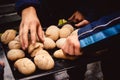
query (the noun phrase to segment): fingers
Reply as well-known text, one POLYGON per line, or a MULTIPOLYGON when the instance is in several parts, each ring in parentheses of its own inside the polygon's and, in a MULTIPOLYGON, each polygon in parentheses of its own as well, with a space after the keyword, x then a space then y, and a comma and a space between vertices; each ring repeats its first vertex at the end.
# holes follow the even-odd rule
POLYGON ((22 48, 25 50, 27 48, 28 44, 28 28, 26 24, 21 24, 20 27, 19 33, 20 37, 20 41, 22 45, 22 48))
POLYGON ((61 48, 63 52, 63 53, 67 55, 68 51, 68 49, 69 49, 67 45, 67 40, 64 45, 63 43, 63 46, 61 48))
POLYGON ((66 54, 73 56, 77 56, 81 55, 80 50, 80 44, 77 37, 69 36, 66 40, 62 48, 63 52, 66 54))
POLYGON ((83 20, 84 18, 84 16, 82 15, 83 14, 78 11, 77 11, 74 13, 73 14, 68 20, 73 21, 71 22, 77 23, 83 20))
POLYGON ((66 39, 65 43, 62 47, 63 53, 67 55, 74 55, 74 51, 73 47, 74 47, 71 43, 72 42, 68 39, 66 39), (70 46, 67 44, 71 44, 70 46))
POLYGON ((36 30, 37 32, 36 27, 38 25, 35 24, 31 24, 30 27, 30 31, 31 41, 33 45, 36 41, 36 36, 37 38, 36 30))
POLYGON ((73 15, 67 20, 73 21, 75 17, 75 15, 73 15))
POLYGON ((89 24, 89 21, 85 20, 84 20, 74 25, 77 27, 85 26, 85 25, 89 24))
POLYGON ((74 48, 74 46, 72 42, 71 41, 70 46, 68 46, 69 55, 75 55, 74 48))
POLYGON ((79 41, 76 41, 76 44, 73 46, 75 46, 74 50, 75 48, 74 52, 76 56, 82 55, 82 54, 80 50, 80 45, 79 41))
POLYGON ((41 42, 44 42, 44 31, 42 29, 41 25, 39 25, 37 33, 38 33, 38 37, 41 42))
POLYGON ((4 67, 5 65, 3 61, 0 61, 0 65, 4 67))

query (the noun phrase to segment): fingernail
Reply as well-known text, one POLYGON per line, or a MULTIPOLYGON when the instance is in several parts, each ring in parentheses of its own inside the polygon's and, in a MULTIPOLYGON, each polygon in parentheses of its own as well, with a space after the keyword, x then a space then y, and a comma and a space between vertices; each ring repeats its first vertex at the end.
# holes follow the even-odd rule
POLYGON ((32 41, 32 44, 36 43, 34 42, 36 41, 32 41))
POLYGON ((25 45, 25 50, 27 47, 27 45, 25 45))
POLYGON ((23 50, 25 50, 25 47, 22 47, 23 50))

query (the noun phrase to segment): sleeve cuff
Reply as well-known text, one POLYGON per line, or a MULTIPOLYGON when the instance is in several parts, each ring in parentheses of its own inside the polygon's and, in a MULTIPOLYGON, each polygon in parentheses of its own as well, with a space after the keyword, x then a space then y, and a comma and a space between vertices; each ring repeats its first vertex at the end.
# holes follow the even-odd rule
POLYGON ((36 8, 36 11, 38 6, 39 6, 40 2, 39 0, 18 0, 15 5, 16 10, 18 14, 18 15, 22 16, 21 15, 22 10, 30 6, 32 6, 36 8))

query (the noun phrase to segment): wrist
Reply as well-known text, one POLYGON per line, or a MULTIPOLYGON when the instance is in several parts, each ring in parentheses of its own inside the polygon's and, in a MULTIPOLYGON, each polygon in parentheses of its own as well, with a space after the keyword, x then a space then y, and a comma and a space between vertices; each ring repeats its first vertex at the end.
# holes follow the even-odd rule
POLYGON ((22 11, 22 16, 26 15, 27 13, 27 15, 30 14, 35 14, 36 16, 36 11, 34 7, 32 6, 30 6, 26 8, 22 11))

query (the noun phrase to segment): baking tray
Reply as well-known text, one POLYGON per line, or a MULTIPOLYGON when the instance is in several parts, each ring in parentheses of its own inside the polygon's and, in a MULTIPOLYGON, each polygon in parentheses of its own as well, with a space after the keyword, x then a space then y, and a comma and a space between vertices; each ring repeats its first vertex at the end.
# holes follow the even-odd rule
MULTIPOLYGON (((14 61, 9 61, 11 60, 7 59, 9 65, 11 69, 10 71, 12 71, 12 75, 13 75, 15 80, 34 80, 41 77, 42 78, 42 77, 47 76, 53 74, 57 72, 59 72, 70 69, 74 68, 78 65, 79 65, 77 61, 78 60, 71 61, 67 60, 57 59, 53 57, 54 61, 55 61, 55 65, 53 69, 45 71, 46 70, 41 70, 37 68, 35 72, 33 74, 29 75, 27 75, 27 76, 20 73, 14 66, 14 61)), ((8 57, 6 55, 9 49, 7 45, 1 43, 3 48, 3 50, 5 54, 6 58, 8 57)), ((48 50, 49 53, 51 54, 58 48, 52 50, 48 50)), ((26 58, 27 57, 33 61, 33 57, 32 59, 29 55, 26 54, 26 58)), ((39 79, 41 80, 43 79, 41 79, 39 79)), ((48 78, 47 80, 49 80, 48 78)))
MULTIPOLYGON (((48 51, 51 55, 53 58, 55 62, 55 65, 53 69, 45 71, 46 70, 41 70, 37 68, 35 72, 33 74, 29 75, 26 76, 26 75, 20 73, 14 66, 14 62, 9 60, 9 58, 8 60, 6 55, 9 50, 8 45, 6 45, 1 42, 0 43, 3 49, 3 53, 5 54, 5 58, 7 59, 8 65, 9 65, 11 70, 8 71, 11 71, 12 74, 14 79, 17 80, 34 80, 38 78, 39 78, 41 79, 39 80, 43 80, 41 78, 43 77, 51 75, 57 72, 66 71, 64 70, 72 69, 79 65, 81 65, 76 62, 78 60, 71 61, 67 60, 59 59, 54 58, 52 55, 53 52, 59 48, 51 49, 53 50, 48 50, 48 51)), ((33 58, 32 58, 28 55, 27 54, 25 51, 26 55, 26 57, 27 57, 33 61, 33 58)), ((47 28, 43 28, 44 32, 46 29, 47 28)), ((61 25, 57 26, 59 27, 63 26, 61 25)), ((47 80, 49 80, 48 78, 47 80)))
MULTIPOLYGON (((111 36, 114 38, 110 38, 103 40, 102 40, 99 42, 95 44, 90 45, 82 49, 84 53, 83 53, 84 55, 77 59, 73 61, 59 59, 53 58, 55 62, 55 67, 53 69, 45 71, 43 70, 37 69, 33 74, 26 76, 20 73, 19 72, 19 71, 14 68, 13 63, 15 63, 7 59, 8 62, 12 72, 15 80, 34 80, 41 77, 42 79, 42 77, 50 75, 55 73, 58 72, 66 70, 70 69, 69 70, 81 65, 81 64, 85 64, 100 60, 100 55, 98 54, 96 54, 96 52, 100 52, 102 53, 105 51, 103 50, 108 50, 108 49, 110 46, 111 44, 113 48, 115 45, 116 47, 114 48, 116 48, 118 44, 120 40, 120 33, 119 35, 111 36), (115 42, 112 44, 113 40, 115 42)), ((9 50, 7 45, 2 44, 3 49, 5 54, 5 56, 8 51, 9 50)), ((58 48, 51 50, 47 51, 51 54, 58 48)), ((29 57, 28 55, 25 56, 29 57)), ((49 80, 48 78, 47 80, 49 80)), ((31 59, 32 61, 32 58, 31 59)))
MULTIPOLYGON (((33 74, 26 76, 20 73, 19 72, 18 70, 14 68, 14 62, 11 61, 7 59, 9 65, 13 74, 15 80, 37 80, 35 79, 40 78, 42 80, 41 78, 55 73, 58 72, 66 70, 69 70, 77 67, 78 65, 80 68, 81 64, 86 64, 96 61, 100 60, 101 53, 105 54, 104 53, 104 51, 109 50, 110 47, 110 49, 113 48, 119 48, 120 42, 119 43, 120 39, 120 34, 116 34, 118 35, 115 35, 100 41, 90 45, 83 48, 82 47, 83 54, 84 55, 80 56, 81 57, 77 59, 72 61, 70 60, 57 59, 52 56, 52 54, 57 48, 50 50, 47 51, 51 54, 51 55, 53 58, 55 62, 55 65, 53 69, 45 71, 46 70, 41 70, 37 68, 35 72, 33 74)), ((6 55, 9 49, 8 50, 8 46, 1 43, 3 48, 3 50, 5 54, 6 55)), ((30 56, 26 54, 26 56, 32 60, 33 62, 33 60, 30 56)), ((49 80, 48 78, 47 80, 49 80)))

